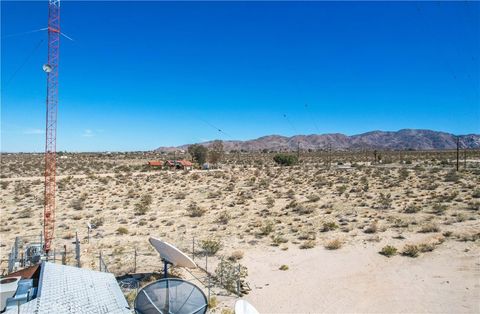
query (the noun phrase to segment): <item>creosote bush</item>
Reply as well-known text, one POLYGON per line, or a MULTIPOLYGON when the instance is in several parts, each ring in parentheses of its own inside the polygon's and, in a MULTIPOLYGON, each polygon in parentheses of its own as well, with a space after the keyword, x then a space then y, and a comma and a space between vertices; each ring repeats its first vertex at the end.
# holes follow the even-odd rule
POLYGON ((213 238, 209 238, 211 239, 206 239, 201 241, 200 244, 200 246, 205 254, 209 256, 215 255, 220 249, 222 246, 221 241, 217 239, 213 238))
POLYGON ((127 228, 123 227, 120 227, 116 230, 118 234, 123 235, 128 234, 129 232, 127 228))
POLYGON ((282 166, 291 166, 297 163, 298 161, 298 160, 297 156, 289 154, 285 154, 281 153, 283 154, 276 154, 273 158, 276 163, 282 166))
POLYGON ((324 222, 322 227, 321 230, 323 232, 333 231, 334 230, 338 228, 338 225, 334 222, 324 222))
POLYGON ((232 293, 236 293, 239 292, 240 295, 242 295, 242 288, 245 284, 245 278, 247 277, 248 273, 247 267, 225 259, 220 262, 215 270, 215 276, 217 281, 228 291, 232 293), (240 291, 237 291, 237 283, 240 282, 240 291))

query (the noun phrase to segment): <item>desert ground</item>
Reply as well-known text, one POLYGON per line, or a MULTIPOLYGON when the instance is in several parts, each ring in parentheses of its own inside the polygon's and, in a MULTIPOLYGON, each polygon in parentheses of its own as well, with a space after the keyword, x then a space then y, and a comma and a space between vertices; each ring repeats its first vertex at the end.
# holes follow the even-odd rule
MULTIPOLYGON (((162 170, 147 166, 148 160, 166 160, 173 156, 157 153, 67 153, 58 155, 57 201, 55 251, 62 252, 67 247, 67 263, 74 264, 73 242, 76 232, 81 241, 81 266, 98 270, 100 251, 109 270, 117 275, 135 272, 161 271, 159 256, 148 243, 148 236, 160 237, 195 255, 197 263, 212 274, 211 312, 232 313, 236 290, 220 279, 219 265, 225 261, 241 267, 241 294, 264 313, 480 313, 480 150, 461 153, 459 171, 455 171, 455 151, 432 152, 378 152, 381 161, 374 162, 372 151, 342 152, 300 152, 299 164, 281 167, 273 162, 273 153, 227 153, 217 169, 184 171, 162 170), (87 222, 95 226, 87 240, 87 222)), ((42 229, 43 201, 43 154, 1 154, 1 219, 0 270, 6 270, 8 254, 16 236, 25 236, 24 243, 39 236, 42 229)), ((187 279, 205 276, 204 272, 189 273, 180 269, 174 273, 187 279)), ((201 277, 197 284, 205 290, 205 279, 201 277)))

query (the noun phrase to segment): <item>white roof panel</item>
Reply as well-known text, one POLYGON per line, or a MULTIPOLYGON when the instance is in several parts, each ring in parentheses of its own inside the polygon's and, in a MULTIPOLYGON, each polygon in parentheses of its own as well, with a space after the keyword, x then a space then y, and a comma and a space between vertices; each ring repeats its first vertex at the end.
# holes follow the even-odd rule
MULTIPOLYGON (((45 262, 42 267, 37 298, 20 306, 20 313, 33 313, 37 314, 56 313, 116 313, 120 314, 127 313, 132 313, 124 296, 113 274, 51 263, 45 262)), ((8 313, 16 313, 17 309, 5 312, 8 313)))

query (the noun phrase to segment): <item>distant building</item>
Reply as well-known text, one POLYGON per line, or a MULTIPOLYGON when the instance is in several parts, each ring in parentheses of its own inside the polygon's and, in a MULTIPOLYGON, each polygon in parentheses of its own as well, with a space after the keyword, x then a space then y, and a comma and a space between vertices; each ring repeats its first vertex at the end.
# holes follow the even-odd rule
POLYGON ((190 162, 186 160, 168 160, 166 161, 165 162, 165 167, 169 168, 170 169, 193 170, 193 164, 190 162))
POLYGON ((163 162, 161 161, 149 161, 148 164, 149 166, 154 167, 161 167, 163 166, 163 162))

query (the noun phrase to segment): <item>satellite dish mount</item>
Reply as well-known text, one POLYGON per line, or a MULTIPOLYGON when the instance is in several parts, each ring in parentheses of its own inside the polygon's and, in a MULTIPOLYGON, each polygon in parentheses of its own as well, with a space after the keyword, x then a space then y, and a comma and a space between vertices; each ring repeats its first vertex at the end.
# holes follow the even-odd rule
POLYGON ((161 259, 164 265, 164 277, 165 279, 168 278, 168 265, 174 265, 171 262, 163 258, 161 259))

